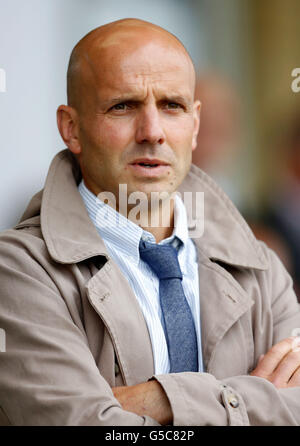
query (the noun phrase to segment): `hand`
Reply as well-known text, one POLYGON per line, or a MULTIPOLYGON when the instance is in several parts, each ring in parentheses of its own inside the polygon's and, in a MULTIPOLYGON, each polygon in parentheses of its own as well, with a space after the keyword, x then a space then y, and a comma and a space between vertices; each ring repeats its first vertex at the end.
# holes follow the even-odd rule
POLYGON ((261 356, 257 366, 250 374, 250 375, 264 378, 271 382, 277 388, 295 387, 300 386, 300 337, 290 337, 274 345, 266 354, 261 356))
POLYGON ((132 386, 113 387, 112 390, 114 394, 115 398, 117 398, 124 410, 135 413, 141 416, 147 415, 154 419, 158 422, 163 425, 171 424, 173 420, 173 416, 170 404, 167 396, 159 382, 155 380, 152 380, 147 382, 132 386))

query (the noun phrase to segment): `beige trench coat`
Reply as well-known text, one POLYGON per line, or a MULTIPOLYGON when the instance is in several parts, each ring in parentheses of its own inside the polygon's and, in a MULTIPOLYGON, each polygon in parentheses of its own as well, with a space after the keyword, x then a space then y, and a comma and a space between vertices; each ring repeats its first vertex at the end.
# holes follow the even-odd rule
MULTIPOLYGON (((19 224, 13 229, 5 231, 0 237, 0 327, 6 331, 6 352, 0 353, 0 424, 27 425, 159 425, 156 421, 146 416, 142 417, 123 410, 111 391, 111 386, 132 385, 149 380, 154 374, 152 349, 147 327, 135 295, 116 264, 110 259, 105 246, 88 215, 77 188, 81 174, 73 156, 67 149, 56 155, 50 167, 44 189, 33 197, 19 224)), ((205 203, 205 226, 203 236, 196 240, 199 262, 202 344, 205 373, 191 372, 156 376, 168 395, 173 412, 175 425, 300 425, 300 387, 278 390, 265 379, 249 376, 259 357, 275 343, 291 335, 292 330, 300 326, 300 312, 290 277, 275 254, 255 238, 239 213, 215 183, 197 167, 193 166, 179 191, 204 191, 205 203)))

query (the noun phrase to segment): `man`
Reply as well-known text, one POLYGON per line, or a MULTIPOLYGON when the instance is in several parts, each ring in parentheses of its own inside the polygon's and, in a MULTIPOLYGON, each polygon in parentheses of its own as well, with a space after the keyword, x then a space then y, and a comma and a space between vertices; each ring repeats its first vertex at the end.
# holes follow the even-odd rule
POLYGON ((190 166, 198 132, 200 103, 194 100, 195 72, 187 52, 176 38, 157 26, 139 20, 125 19, 96 29, 83 38, 72 52, 68 72, 68 105, 58 107, 58 127, 68 149, 59 153, 52 162, 44 189, 34 196, 18 225, 1 235, 1 257, 0 261, 1 295, 0 325, 6 332, 6 352, 0 355, 0 400, 2 424, 25 425, 259 425, 300 425, 300 352, 293 331, 300 326, 300 313, 290 278, 273 252, 257 241, 236 209, 210 178, 195 166, 190 166), (140 225, 130 219, 131 204, 129 196, 137 192, 143 195, 150 204, 152 192, 164 193, 171 210, 168 224, 162 225, 162 201, 148 207, 158 223, 155 227, 142 218, 140 225), (193 212, 180 198, 169 198, 177 190, 181 192, 205 192, 204 235, 190 239, 187 224, 193 212), (119 184, 127 186, 128 209, 124 214, 119 195, 119 184), (97 198, 109 193, 116 198, 116 209, 97 198), (126 223, 126 227, 104 225, 113 216, 126 223), (168 268, 179 263, 179 272, 172 276, 168 268), (162 255, 168 253, 164 264, 158 264, 162 255))

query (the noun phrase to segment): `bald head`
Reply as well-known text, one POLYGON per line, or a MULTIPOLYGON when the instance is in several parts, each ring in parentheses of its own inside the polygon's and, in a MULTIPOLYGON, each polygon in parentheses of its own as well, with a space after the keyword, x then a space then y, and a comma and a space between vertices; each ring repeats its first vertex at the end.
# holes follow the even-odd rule
POLYGON ((187 51, 181 42, 175 36, 164 29, 151 23, 137 19, 124 19, 101 26, 93 30, 81 39, 74 48, 70 58, 67 75, 67 89, 68 105, 78 109, 80 105, 80 98, 84 98, 85 88, 101 70, 106 68, 101 63, 108 54, 112 62, 114 57, 121 54, 126 55, 130 55, 139 48, 148 45, 158 45, 169 51, 173 51, 179 53, 183 56, 190 68, 193 84, 195 84, 195 72, 192 61, 187 51))

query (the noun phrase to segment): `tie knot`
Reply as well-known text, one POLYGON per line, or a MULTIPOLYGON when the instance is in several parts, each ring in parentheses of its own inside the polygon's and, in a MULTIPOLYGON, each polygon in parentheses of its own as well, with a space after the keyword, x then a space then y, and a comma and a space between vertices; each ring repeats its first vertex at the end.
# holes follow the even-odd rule
POLYGON ((141 239, 139 247, 140 255, 141 259, 147 263, 158 277, 160 279, 168 279, 177 278, 182 279, 182 275, 180 267, 178 260, 178 255, 177 251, 173 246, 169 245, 160 245, 146 242, 141 239))

